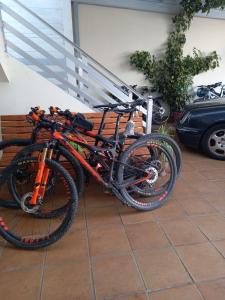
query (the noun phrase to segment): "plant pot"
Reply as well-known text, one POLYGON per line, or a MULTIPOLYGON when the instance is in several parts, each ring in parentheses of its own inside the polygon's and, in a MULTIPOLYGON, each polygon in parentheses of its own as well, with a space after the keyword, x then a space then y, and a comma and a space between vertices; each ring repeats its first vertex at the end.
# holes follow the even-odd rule
POLYGON ((182 111, 173 111, 175 112, 171 112, 171 122, 176 123, 181 117, 183 113, 182 111))

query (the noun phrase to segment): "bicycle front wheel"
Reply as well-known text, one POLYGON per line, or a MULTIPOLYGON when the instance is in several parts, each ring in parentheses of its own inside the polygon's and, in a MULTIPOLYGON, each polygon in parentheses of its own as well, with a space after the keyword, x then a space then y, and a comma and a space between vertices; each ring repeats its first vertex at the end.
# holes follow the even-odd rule
POLYGON ((176 165, 172 156, 166 147, 159 143, 142 139, 131 145, 123 154, 120 158, 117 177, 120 189, 120 193, 124 199, 124 202, 128 205, 140 210, 153 210, 161 206, 168 201, 172 192, 176 179, 176 165))
POLYGON ((1 186, 6 182, 11 175, 16 173, 22 176, 26 174, 25 179, 26 181, 17 190, 18 194, 20 197, 20 207, 16 209, 0 207, 0 233, 2 237, 10 243, 18 247, 26 249, 35 249, 45 247, 53 243, 54 243, 62 237, 70 227, 75 215, 77 209, 78 197, 77 190, 72 178, 66 170, 61 165, 54 161, 46 159, 45 163, 46 168, 49 170, 49 174, 54 173, 57 181, 51 193, 45 193, 44 196, 38 196, 38 202, 35 206, 30 204, 30 200, 33 194, 35 187, 35 180, 39 167, 37 158, 27 157, 14 162, 1 173, 1 186), (53 210, 55 213, 55 218, 46 218, 44 217, 50 215, 53 210), (61 209, 60 213, 57 212, 61 209))
MULTIPOLYGON (((54 149, 52 159, 63 165, 64 167, 68 166, 69 172, 75 182, 77 189, 79 198, 83 196, 85 183, 85 178, 83 169, 79 162, 66 148, 62 146, 57 144, 54 149)), ((45 146, 45 143, 36 143, 38 144, 33 144, 26 147, 21 150, 14 158, 14 160, 20 159, 21 158, 30 156, 34 157, 38 157, 38 156, 45 146)), ((18 196, 15 188, 16 182, 16 178, 11 177, 8 181, 8 187, 10 192, 13 196, 14 198, 17 202, 18 196)), ((48 189, 51 193, 51 189, 54 184, 55 179, 53 175, 50 183, 48 189)))

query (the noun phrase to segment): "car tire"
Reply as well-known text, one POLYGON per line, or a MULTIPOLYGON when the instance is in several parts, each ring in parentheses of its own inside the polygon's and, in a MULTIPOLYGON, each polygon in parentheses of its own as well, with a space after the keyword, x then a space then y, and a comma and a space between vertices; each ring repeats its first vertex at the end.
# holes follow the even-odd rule
POLYGON ((207 155, 215 159, 221 160, 225 160, 225 125, 223 124, 218 124, 208 129, 203 136, 201 144, 203 152, 207 155))

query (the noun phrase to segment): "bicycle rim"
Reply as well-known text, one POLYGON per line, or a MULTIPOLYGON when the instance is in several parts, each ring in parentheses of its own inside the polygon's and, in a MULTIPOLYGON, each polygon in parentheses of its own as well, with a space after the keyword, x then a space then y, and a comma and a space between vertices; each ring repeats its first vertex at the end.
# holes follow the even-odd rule
POLYGON ((11 174, 16 174, 20 173, 23 175, 26 171, 26 182, 18 183, 17 190, 20 197, 20 207, 16 209, 0 207, 0 232, 3 238, 4 238, 15 246, 27 249, 35 249, 47 246, 55 242, 64 235, 69 228, 76 212, 78 198, 76 188, 71 177, 64 168, 54 161, 46 160, 46 165, 51 172, 55 172, 57 175, 57 182, 53 191, 49 194, 44 195, 43 200, 39 195, 37 205, 33 206, 29 204, 34 188, 35 179, 38 169, 38 159, 29 157, 14 162, 4 173, 4 180, 6 181, 11 174), (62 206, 64 209, 59 214, 55 214, 55 216, 47 217, 53 211, 61 210, 62 206))
POLYGON ((174 186, 176 177, 176 167, 173 159, 170 153, 164 146, 150 142, 140 141, 132 145, 123 155, 118 173, 118 177, 119 183, 122 187, 120 191, 128 204, 136 208, 143 210, 151 210, 160 206, 168 200, 174 186), (152 157, 149 151, 149 147, 154 148, 153 154, 157 150, 160 155, 155 160, 155 153, 152 157), (146 177, 147 173, 150 177, 146 177), (142 179, 147 178, 146 181, 142 179), (140 169, 140 172, 136 169, 140 169))

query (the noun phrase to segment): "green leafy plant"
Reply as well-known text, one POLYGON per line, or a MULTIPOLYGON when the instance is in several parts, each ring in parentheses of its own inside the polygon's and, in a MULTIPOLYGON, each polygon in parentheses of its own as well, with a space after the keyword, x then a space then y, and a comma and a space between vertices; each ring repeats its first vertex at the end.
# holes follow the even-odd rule
POLYGON ((168 125, 164 124, 162 125, 158 128, 156 132, 160 134, 169 135, 169 136, 173 136, 173 133, 171 129, 168 125))
POLYGON ((83 153, 83 151, 82 147, 75 142, 72 142, 71 140, 70 144, 75 150, 81 154, 83 153))
POLYGON ((180 2, 181 8, 180 13, 172 19, 174 28, 168 38, 165 52, 160 55, 153 55, 147 51, 137 51, 130 56, 130 63, 138 70, 143 73, 150 82, 158 91, 162 95, 163 99, 169 103, 173 111, 180 111, 186 103, 190 101, 189 89, 193 81, 193 77, 196 75, 209 70, 214 69, 219 66, 219 57, 215 50, 207 55, 194 47, 192 56, 190 55, 184 56, 183 51, 186 40, 185 34, 189 28, 194 15, 199 12, 205 13, 209 13, 210 9, 215 8, 219 8, 223 9, 225 5, 225 0, 207 0, 203 1, 199 0, 183 0, 180 2))

